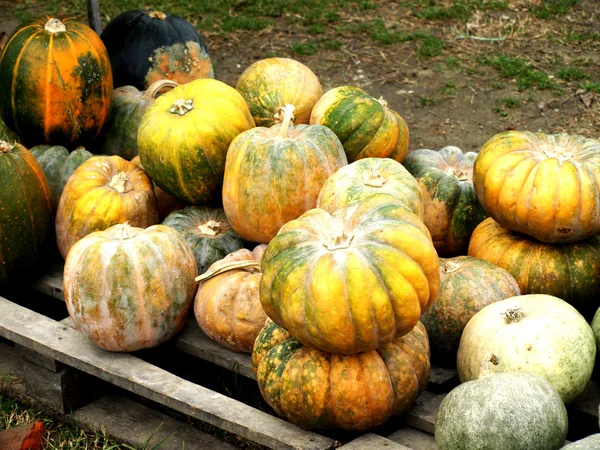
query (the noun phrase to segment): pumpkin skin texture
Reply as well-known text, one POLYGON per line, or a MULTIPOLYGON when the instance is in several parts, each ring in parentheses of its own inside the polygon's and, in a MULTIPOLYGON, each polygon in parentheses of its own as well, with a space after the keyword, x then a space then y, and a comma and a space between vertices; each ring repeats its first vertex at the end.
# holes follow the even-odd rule
POLYGON ((525 372, 513 372, 491 375, 459 385, 444 398, 437 413, 435 429, 435 440, 439 450, 556 450, 562 447, 567 436, 568 424, 567 411, 558 394, 548 381, 538 376, 525 372))
POLYGON ((253 366, 262 396, 278 414, 305 429, 320 428, 338 428, 346 430, 369 430, 385 423, 391 416, 405 413, 424 389, 429 378, 430 369, 428 344, 426 331, 419 322, 412 331, 373 351, 351 355, 342 355, 305 347, 285 330, 269 321, 256 339, 252 359, 253 366))
POLYGON ((226 156, 230 144, 237 135, 254 127, 254 122, 243 97, 233 88, 220 81, 209 79, 199 79, 175 88, 156 99, 143 116, 138 131, 138 150, 141 162, 149 175, 158 186, 181 201, 193 205, 204 204, 219 197, 222 187, 226 156), (182 105, 182 100, 188 103, 182 105))
POLYGON ((235 233, 229 224, 222 208, 213 208, 192 206, 174 211, 168 215, 162 223, 181 233, 192 249, 196 259, 199 274, 205 273, 209 266, 230 254, 244 247, 245 241, 235 233))
POLYGON ((332 129, 342 143, 350 163, 363 158, 369 157, 390 158, 402 163, 408 152, 409 134, 408 128, 403 118, 397 112, 387 108, 387 103, 382 98, 377 100, 360 88, 352 86, 342 86, 330 90, 324 94, 313 108, 310 119, 310 124, 317 124, 324 125, 332 129))
POLYGON ((591 324, 592 329, 595 337, 597 349, 600 349, 600 308, 599 308, 594 316, 592 321, 591 324))
POLYGON ((160 224, 145 229, 119 224, 107 229, 89 234, 75 243, 65 262, 64 283, 65 300, 69 314, 75 325, 91 342, 106 350, 128 352, 156 346, 172 337, 184 326, 197 288, 194 280, 197 273, 194 257, 187 243, 175 230, 160 224))
POLYGON ((203 38, 191 23, 180 17, 153 10, 130 10, 122 13, 109 22, 100 36, 106 47, 111 63, 115 87, 126 86, 133 86, 140 90, 145 90, 158 80, 167 79, 183 84, 198 78, 213 78, 214 74, 212 64, 203 38))
POLYGON ((315 207, 320 190, 329 176, 348 163, 338 138, 327 127, 319 126, 301 125, 289 127, 289 115, 288 121, 270 128, 257 127, 241 134, 234 139, 229 148, 226 160, 222 196, 224 211, 233 229, 243 238, 253 242, 268 243, 285 223, 297 218, 306 211, 315 207))
POLYGON ((66 148, 61 146, 43 145, 31 147, 30 151, 36 158, 42 167, 46 175, 52 192, 53 202, 53 210, 56 211, 60 197, 66 183, 74 171, 84 162, 94 156, 88 151, 82 147, 76 149, 71 152, 66 148))
POLYGON ((504 227, 529 235, 540 241, 548 243, 570 243, 584 240, 600 233, 600 141, 579 136, 570 136, 565 134, 549 135, 538 133, 512 131, 495 135, 483 145, 475 162, 473 180, 478 199, 488 214, 504 227))
POLYGON ((397 161, 387 158, 364 158, 341 168, 328 178, 321 189, 317 202, 317 207, 325 210, 331 213, 355 201, 361 201, 373 194, 388 194, 400 200, 402 204, 405 204, 407 209, 423 219, 423 205, 421 189, 412 175, 397 161))
POLYGON ((260 127, 271 127, 277 123, 275 116, 278 110, 286 104, 292 104, 295 108, 295 124, 308 124, 311 111, 313 107, 322 94, 322 88, 319 80, 312 70, 298 61, 288 58, 279 58, 274 57, 260 60, 250 65, 240 76, 237 82, 236 87, 248 104, 256 125, 260 127))
POLYGON ((3 122, 1 118, 1 113, 0 115, 0 141, 4 141, 10 143, 18 143, 21 141, 20 140, 16 133, 15 133, 3 122))
POLYGON ((349 354, 374 350, 390 342, 393 338, 407 333, 416 325, 422 312, 429 309, 437 294, 440 281, 438 258, 426 227, 416 216, 398 204, 390 203, 388 194, 373 195, 362 202, 355 202, 331 214, 321 209, 313 209, 283 226, 278 234, 269 244, 262 261, 261 302, 267 314, 274 322, 283 327, 307 347, 313 347, 329 352, 349 354))
POLYGON ((47 17, 25 21, 12 33, 0 57, 0 106, 0 115, 9 127, 30 145, 46 143, 61 145, 87 142, 97 137, 110 111, 113 88, 110 62, 103 43, 92 29, 72 19, 60 20, 47 17))
POLYGON ((470 237, 476 226, 487 217, 476 197, 472 179, 473 175, 473 164, 477 156, 474 152, 463 153, 458 147, 449 146, 436 151, 426 149, 416 150, 409 153, 403 162, 404 167, 416 178, 423 194, 424 216, 424 222, 432 234, 434 245, 439 255, 445 257, 457 256, 466 253, 470 237))
POLYGON ((29 278, 33 279, 43 267, 44 259, 48 260, 48 254, 53 244, 53 223, 52 194, 43 170, 32 154, 20 144, 0 141, 0 177, 3 187, 0 191, 0 284, 13 283, 29 278))
POLYGON ((571 443, 561 448, 563 450, 597 450, 600 446, 600 433, 596 433, 579 440, 571 443))
POLYGON ((524 235, 502 227, 490 217, 481 223, 474 231, 471 238, 468 251, 468 255, 486 260, 510 272, 516 280, 522 294, 546 294, 558 297, 573 305, 587 320, 591 320, 598 306, 598 293, 600 289, 600 237, 597 236, 585 241, 571 244, 559 245, 546 244, 524 235))
POLYGON ((63 258, 65 258, 73 244, 85 236, 95 231, 105 230, 113 225, 128 222, 131 226, 145 228, 158 223, 157 205, 150 178, 140 167, 117 156, 94 156, 78 167, 69 179, 60 198, 56 216, 56 237, 59 250, 63 258))
POLYGON ((440 289, 436 300, 428 311, 422 315, 421 320, 428 332, 433 358, 448 364, 455 364, 458 349, 462 332, 471 317, 489 304, 515 296, 520 295, 519 287, 510 273, 484 260, 467 256, 460 256, 448 259, 440 258, 440 289))
POLYGON ((559 393, 565 404, 572 402, 585 388, 591 377, 596 354, 596 344, 592 329, 582 316, 570 305, 557 297, 531 294, 512 297, 486 306, 472 317, 463 331, 457 356, 457 370, 461 382, 477 379, 480 375, 482 361, 490 361, 489 370, 494 373, 517 371, 527 371, 547 379, 559 393))
POLYGON ((257 336, 264 326, 267 317, 260 302, 259 289, 261 276, 260 267, 260 261, 267 245, 260 243, 254 250, 240 249, 233 252, 211 265, 207 272, 201 278, 195 298, 194 305, 194 314, 201 329, 212 339, 221 345, 233 351, 251 353, 257 336))

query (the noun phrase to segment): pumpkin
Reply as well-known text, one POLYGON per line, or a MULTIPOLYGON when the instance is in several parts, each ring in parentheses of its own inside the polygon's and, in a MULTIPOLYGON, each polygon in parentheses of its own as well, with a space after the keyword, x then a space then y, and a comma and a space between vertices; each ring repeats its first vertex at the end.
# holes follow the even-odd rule
POLYGON ((143 115, 138 132, 138 149, 141 162, 149 175, 158 186, 181 201, 190 204, 204 204, 219 197, 222 187, 226 156, 230 143, 240 133, 254 127, 254 122, 243 97, 233 88, 220 81, 209 79, 200 79, 178 86, 156 99, 143 115))
POLYGON ((268 316, 276 323, 287 330, 304 345, 330 352, 348 354, 374 350, 413 329, 422 313, 430 308, 437 295, 440 282, 438 258, 426 227, 418 217, 397 203, 389 201, 390 195, 379 194, 349 205, 331 214, 321 209, 313 209, 283 226, 277 235, 269 244, 262 259, 261 302, 268 316))
POLYGON ((412 175, 397 161, 387 158, 363 158, 341 168, 328 178, 321 189, 317 201, 317 207, 332 213, 337 210, 355 201, 361 201, 373 194, 388 194, 394 196, 410 210, 422 219, 423 215, 423 206, 421 189, 412 175))
POLYGON ((566 404, 572 402, 585 388, 591 377, 596 353, 596 344, 592 329, 582 316, 570 305, 557 297, 541 294, 532 294, 512 297, 491 304, 482 309, 471 318, 464 329, 457 354, 457 370, 461 383, 479 378, 482 361, 490 361, 490 371, 494 373, 507 372, 518 370, 531 372, 550 381, 566 404))
POLYGON ((429 351, 426 331, 419 322, 407 335, 397 338, 375 350, 353 355, 342 355, 305 347, 285 330, 269 321, 256 339, 252 359, 253 366, 261 393, 266 401, 279 415, 304 428, 340 428, 346 430, 367 430, 380 426, 393 416, 406 413, 417 397, 425 388, 430 372, 429 351))
POLYGON ((542 242, 553 243, 570 243, 584 240, 600 233, 600 141, 579 136, 571 136, 566 134, 550 135, 539 133, 512 131, 495 135, 483 145, 475 162, 473 179, 477 196, 481 204, 488 214, 503 226, 515 231, 527 234, 542 242))
POLYGON ((251 353, 256 339, 263 327, 267 318, 260 302, 259 289, 261 276, 260 263, 266 244, 260 244, 251 251, 247 249, 239 249, 227 255, 210 266, 206 273, 197 277, 199 284, 194 303, 194 314, 201 329, 212 339, 221 345, 233 351, 251 353))
POLYGON ((191 206, 171 212, 164 220, 162 224, 172 228, 181 233, 191 247, 196 259, 198 269, 198 273, 202 274, 214 263, 222 259, 231 253, 244 247, 245 241, 234 232, 229 224, 222 208, 212 208, 191 206))
POLYGON ((175 87, 179 84, 169 80, 159 80, 154 83, 145 91, 139 91, 135 86, 122 86, 114 89, 112 111, 100 137, 96 143, 99 153, 111 155, 117 155, 127 160, 131 160, 138 155, 137 140, 137 135, 140 122, 144 113, 162 89, 175 87))
POLYGON ((60 20, 46 16, 24 22, 13 31, 0 56, 0 93, 0 115, 9 127, 19 135, 22 140, 32 145, 47 143, 65 145, 90 141, 98 135, 110 111, 113 88, 110 62, 104 44, 93 30, 73 19, 60 20))
POLYGON ((487 217, 476 197, 472 179, 473 175, 473 164, 477 156, 474 152, 463 153, 458 147, 449 146, 436 151, 426 149, 416 150, 409 153, 403 163, 404 167, 416 178, 423 194, 424 222, 431 233, 435 248, 440 256, 449 257, 465 254, 469 243, 470 237, 475 227, 487 217))
POLYGON ((600 349, 600 307, 596 312, 592 320, 591 325, 595 338, 597 346, 597 349, 600 349))
MULTIPOLYGON (((0 117, 0 141, 4 141, 10 143, 20 142, 20 140, 18 136, 3 122, 1 118, 0 117)), ((1 117, 1 113, 0 116, 1 117)))
POLYGON ((246 240, 267 244, 277 233, 282 225, 298 217, 306 211, 315 207, 320 190, 328 177, 348 162, 337 137, 327 127, 305 125, 291 126, 293 106, 288 105, 284 110, 285 118, 283 122, 270 128, 258 127, 245 132, 236 137, 231 144, 227 153, 223 183, 222 198, 224 211, 233 229, 246 240))
POLYGON ((276 116, 281 107, 291 103, 295 108, 295 124, 308 124, 312 108, 322 94, 322 88, 319 80, 312 70, 305 65, 293 59, 273 57, 260 60, 246 68, 237 81, 236 88, 247 102, 256 125, 260 127, 270 127, 281 121, 276 116))
POLYGON ((28 278, 33 279, 43 267, 44 260, 49 261, 48 254, 53 244, 53 223, 52 194, 43 170, 32 154, 20 144, 0 140, 0 177, 3 187, 0 192, 0 284, 17 282, 28 278))
POLYGON ((481 223, 474 231, 470 241, 468 252, 470 256, 484 259, 510 272, 516 280, 522 294, 546 294, 558 297, 570 303, 590 321, 598 306, 598 293, 600 289, 600 235, 583 242, 561 245, 546 244, 522 234, 511 231, 501 226, 490 217, 481 223))
POLYGON ((536 375, 524 372, 511 372, 491 375, 462 384, 455 388, 444 398, 436 415, 434 436, 437 446, 440 450, 478 450, 482 449, 497 450, 557 450, 564 444, 568 429, 568 418, 566 409, 555 389, 548 381, 536 375))
POLYGON ((570 443, 561 448, 564 450, 597 450, 600 446, 600 433, 596 433, 574 442, 570 443))
POLYGON ((91 233, 75 243, 66 260, 63 279, 65 300, 69 314, 74 324, 92 343, 106 350, 128 352, 156 346, 174 336, 186 322, 196 289, 195 278, 197 271, 194 257, 188 244, 175 230, 159 224, 145 229, 118 224, 104 230, 91 233))
POLYGON ((203 38, 191 23, 180 17, 150 9, 148 10, 131 10, 123 12, 108 23, 101 34, 101 38, 105 45, 111 62, 115 87, 126 86, 134 86, 140 91, 148 88, 155 82, 162 79, 170 79, 182 85, 198 78, 214 78, 212 63, 203 38))
POLYGON ((45 145, 40 145, 31 148, 30 150, 40 164, 48 180, 53 199, 53 210, 56 211, 60 197, 66 183, 74 171, 85 161, 94 156, 82 146, 70 152, 66 148, 61 146, 45 145))
POLYGON ((65 259, 72 245, 85 236, 95 231, 104 230, 116 224, 127 222, 134 227, 146 228, 158 222, 156 198, 153 192, 151 180, 140 167, 117 156, 96 156, 86 161, 78 167, 66 183, 59 201, 56 217, 56 235, 59 251, 65 259))
POLYGON ((510 273, 484 260, 467 256, 459 256, 447 259, 440 258, 440 289, 436 300, 430 310, 422 315, 421 320, 428 332, 433 358, 454 365, 461 335, 465 326, 473 315, 489 304, 511 297, 520 295, 519 287, 510 273))
POLYGON ((395 111, 389 108, 386 101, 382 98, 377 100, 360 88, 353 86, 341 86, 327 91, 314 106, 310 119, 310 123, 324 125, 332 129, 342 143, 350 163, 366 157, 388 157, 399 162, 403 161, 408 152, 409 134, 408 128, 403 118, 395 111))

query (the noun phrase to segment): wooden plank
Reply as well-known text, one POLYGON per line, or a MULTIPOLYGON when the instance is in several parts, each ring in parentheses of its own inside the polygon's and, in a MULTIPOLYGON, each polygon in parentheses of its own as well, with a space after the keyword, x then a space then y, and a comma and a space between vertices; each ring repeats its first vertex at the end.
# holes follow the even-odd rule
POLYGON ((64 261, 59 261, 54 263, 46 273, 33 282, 33 288, 38 291, 58 299, 64 301, 63 277, 64 261))
POLYGON ((437 393, 441 393, 448 392, 459 384, 459 378, 456 370, 452 369, 435 366, 431 366, 430 378, 428 383, 427 390, 437 393))
POLYGON ((339 450, 411 450, 411 449, 401 444, 372 433, 366 433, 360 437, 349 442, 339 448, 339 450))
POLYGON ((16 349, 21 356, 26 360, 30 361, 53 372, 58 372, 64 368, 65 366, 61 363, 52 359, 43 356, 31 350, 24 346, 16 345, 16 349))
POLYGON ((406 426, 401 428, 397 431, 388 436, 388 439, 401 444, 405 445, 405 446, 414 450, 437 450, 438 448, 435 442, 434 435, 411 427, 406 426))
POLYGON ((406 423, 408 425, 423 431, 433 434, 435 427, 435 421, 436 415, 442 400, 448 394, 435 394, 425 390, 417 399, 412 407, 407 414, 406 423))
POLYGON ((0 335, 14 342, 25 346, 48 357, 52 358, 156 402, 247 439, 271 448, 284 449, 325 449, 334 448, 338 445, 337 441, 315 433, 306 431, 292 424, 251 407, 243 403, 178 377, 129 354, 107 352, 93 345, 78 331, 13 303, 0 296, 0 335))
POLYGON ((87 0, 88 18, 89 25, 99 36, 102 30, 101 26, 100 13, 99 9, 98 0, 87 0))

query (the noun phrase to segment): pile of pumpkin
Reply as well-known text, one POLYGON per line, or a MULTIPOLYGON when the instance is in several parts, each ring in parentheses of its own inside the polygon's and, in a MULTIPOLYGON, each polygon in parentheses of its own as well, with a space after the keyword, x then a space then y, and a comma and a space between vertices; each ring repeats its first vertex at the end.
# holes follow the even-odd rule
MULTIPOLYGON (((287 58, 268 58, 249 65, 233 88, 215 79, 204 42, 191 23, 156 11, 128 11, 110 22, 100 38, 79 22, 46 18, 25 23, 12 34, 0 56, 0 92, 0 138, 0 175, 6 188, 0 195, 0 284, 34 279, 57 248, 65 261, 64 284, 67 309, 77 328, 99 347, 112 351, 130 351, 159 345, 180 331, 192 306, 199 326, 212 338, 231 350, 251 352, 261 393, 276 412, 304 428, 371 429, 408 410, 428 381, 431 357, 457 367, 462 384, 446 397, 437 416, 436 439, 440 448, 560 448, 568 431, 565 406, 583 392, 592 374, 597 345, 589 321, 596 311, 600 269, 597 234, 600 230, 600 142, 582 137, 510 131, 493 137, 476 153, 463 153, 458 147, 408 152, 408 128, 399 114, 358 87, 342 86, 323 93, 318 77, 305 65, 287 58), (63 147, 84 143, 94 152, 63 147), (152 45, 142 34, 157 36, 152 45)), ((600 334, 600 317, 593 327, 600 334)))

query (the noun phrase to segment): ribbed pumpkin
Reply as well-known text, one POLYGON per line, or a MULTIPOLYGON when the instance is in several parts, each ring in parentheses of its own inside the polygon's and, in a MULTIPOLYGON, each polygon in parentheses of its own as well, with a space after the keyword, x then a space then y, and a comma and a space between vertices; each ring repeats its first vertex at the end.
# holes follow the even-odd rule
POLYGON ((519 287, 510 273, 484 260, 467 256, 460 256, 448 259, 440 258, 440 289, 432 308, 422 315, 421 320, 427 330, 431 347, 433 361, 442 361, 454 366, 462 332, 471 317, 487 305, 513 296, 520 295, 519 287))
POLYGON ((132 10, 123 12, 108 23, 101 34, 101 38, 105 45, 111 62, 115 87, 126 86, 133 86, 140 90, 145 90, 158 80, 169 79, 182 84, 198 78, 213 78, 213 68, 204 40, 192 23, 180 17, 149 9, 150 10, 132 10))
POLYGON ((53 208, 55 212, 61 195, 68 180, 74 171, 85 161, 94 156, 82 146, 70 152, 67 148, 61 146, 45 145, 40 145, 31 148, 30 151, 36 158, 44 171, 49 183, 53 199, 53 208))
POLYGON ((276 115, 280 108, 291 103, 295 108, 295 124, 308 124, 312 108, 322 94, 322 88, 319 80, 312 70, 305 65, 293 59, 272 57, 260 60, 250 65, 240 76, 235 87, 248 103, 252 115, 257 126, 270 127, 278 122, 276 115))
POLYGON ((0 284, 17 282, 23 279, 33 279, 38 273, 44 261, 49 262, 49 252, 53 245, 53 225, 52 194, 43 170, 32 154, 20 144, 0 140, 0 178, 2 185, 0 192, 0 284))
POLYGON ((164 190, 178 199, 189 204, 204 204, 220 196, 227 152, 230 144, 237 135, 254 127, 254 122, 244 98, 234 89, 222 82, 211 79, 199 79, 175 88, 156 99, 142 118, 138 132, 138 148, 140 159, 145 169, 154 182, 164 190))
POLYGON ((439 255, 445 257, 462 255, 466 253, 470 237, 476 226, 487 217, 476 197, 472 179, 473 175, 473 165, 478 153, 471 152, 463 153, 460 148, 449 146, 437 151, 425 149, 416 150, 409 153, 403 163, 404 167, 416 178, 423 194, 424 222, 432 234, 433 243, 439 255))
POLYGON ((73 19, 59 20, 48 16, 23 22, 11 35, 0 57, 0 115, 9 127, 26 142, 35 145, 43 143, 60 144, 69 144, 88 141, 98 136, 110 110, 113 88, 110 62, 104 44, 93 30, 73 19))
POLYGON ((546 294, 559 297, 572 305, 590 321, 598 306, 598 292, 600 292, 600 235, 585 241, 571 244, 559 245, 546 244, 527 236, 510 230, 501 226, 491 218, 487 218, 475 229, 471 238, 468 255, 483 259, 510 272, 516 280, 522 294, 546 294))
POLYGON ((467 324, 462 335, 457 356, 457 370, 461 383, 479 378, 484 366, 486 371, 497 373, 516 371, 526 371, 547 379, 559 393, 565 404, 570 403, 583 392, 591 377, 597 351, 593 331, 584 318, 570 305, 559 298, 547 295, 520 295, 490 304, 474 315, 467 324))
POLYGON ((89 159, 79 166, 69 179, 60 198, 56 216, 56 236, 60 253, 65 259, 72 245, 85 236, 95 231, 105 230, 113 225, 127 222, 133 227, 145 228, 158 223, 156 198, 152 189, 152 182, 146 173, 138 166, 117 156, 96 156, 89 159))
POLYGON ((266 244, 260 244, 251 251, 247 249, 239 249, 212 264, 206 273, 198 277, 199 284, 194 303, 194 311, 196 319, 200 327, 209 337, 230 350, 251 353, 257 336, 264 326, 267 317, 260 302, 259 289, 261 276, 260 263, 266 244))
POLYGON ((331 214, 321 209, 313 209, 283 226, 278 234, 269 244, 262 261, 261 302, 268 316, 276 323, 286 329, 304 345, 331 352, 349 354, 373 350, 389 342, 396 336, 408 333, 417 323, 421 314, 430 308, 438 293, 440 280, 438 259, 427 229, 417 216, 398 204, 389 201, 390 195, 381 194, 372 196, 361 202, 355 202, 331 214))
POLYGON ((66 260, 64 270, 64 293, 68 312, 76 327, 92 342, 105 350, 127 352, 156 346, 170 338, 180 330, 186 322, 196 289, 195 278, 197 274, 194 257, 187 243, 175 230, 162 225, 152 226, 146 229, 131 227, 126 224, 117 224, 105 230, 92 233, 79 240, 73 247, 66 260))
POLYGON ((15 133, 5 124, 1 118, 1 113, 0 116, 0 141, 4 141, 10 143, 20 142, 20 140, 16 133, 15 133))
POLYGON ((430 367, 427 334, 420 322, 408 333, 373 351, 351 355, 341 355, 305 347, 285 330, 269 321, 256 339, 252 360, 260 391, 267 402, 279 415, 304 428, 338 428, 346 430, 368 430, 384 424, 390 417, 407 412, 417 397, 424 389, 429 378, 430 367))
POLYGON ((570 136, 565 134, 549 135, 538 133, 511 131, 493 136, 483 145, 475 162, 473 179, 477 196, 485 211, 504 227, 529 235, 540 241, 550 243, 569 243, 583 240, 600 233, 600 141, 579 136, 570 136))
POLYGON ((203 273, 214 263, 222 259, 231 253, 244 247, 245 241, 233 231, 226 217, 222 208, 214 208, 190 206, 170 213, 162 223, 181 233, 191 247, 196 259, 199 274, 203 273))
POLYGON ((324 94, 313 108, 310 119, 310 123, 324 125, 332 129, 343 144, 349 162, 368 157, 388 157, 399 162, 403 161, 408 151, 409 135, 408 128, 403 118, 395 111, 387 107, 387 102, 381 98, 377 100, 360 88, 353 86, 342 86, 330 90, 324 94))
POLYGON ((364 158, 341 168, 327 179, 320 192, 317 201, 317 207, 332 213, 337 210, 355 201, 361 201, 373 194, 388 194, 394 196, 411 211, 423 219, 423 206, 421 189, 413 176, 397 161, 387 158, 364 158))
POLYGON ((247 240, 262 243, 268 243, 285 223, 297 218, 306 211, 315 207, 320 190, 327 178, 347 163, 343 149, 337 137, 327 127, 306 125, 291 126, 293 106, 288 105, 282 110, 285 117, 282 123, 269 128, 258 127, 241 134, 232 141, 227 154, 223 186, 223 208, 232 228, 241 236, 247 240))
POLYGON ((125 159, 130 160, 138 155, 137 140, 137 135, 140 122, 144 113, 162 89, 176 87, 178 84, 170 80, 159 80, 154 83, 145 91, 139 91, 135 86, 122 86, 114 90, 111 114, 96 144, 98 153, 120 156, 125 159))

